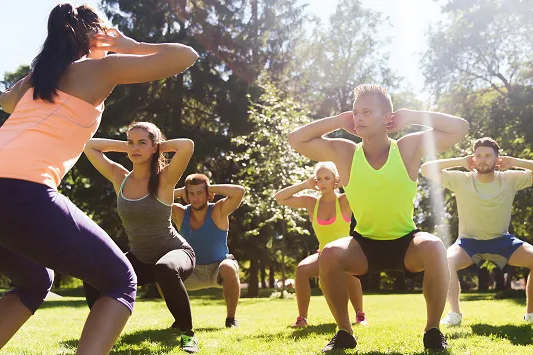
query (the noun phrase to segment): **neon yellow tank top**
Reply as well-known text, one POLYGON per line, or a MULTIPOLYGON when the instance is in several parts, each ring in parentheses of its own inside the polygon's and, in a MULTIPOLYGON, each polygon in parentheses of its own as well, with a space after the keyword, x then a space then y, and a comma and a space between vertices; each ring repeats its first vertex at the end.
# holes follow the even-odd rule
POLYGON ((321 251, 326 244, 343 237, 346 237, 350 235, 350 221, 347 222, 342 214, 342 213, 338 197, 335 202, 336 206, 336 212, 335 219, 332 223, 328 224, 320 224, 318 221, 318 213, 319 199, 317 199, 314 210, 313 215, 312 222, 312 226, 315 232, 317 238, 319 242, 319 250, 321 251))
POLYGON ((345 192, 357 223, 355 230, 364 237, 377 240, 393 240, 402 237, 417 228, 413 220, 414 200, 417 189, 417 182, 411 180, 404 164, 396 141, 391 139, 388 160, 379 170, 375 170, 367 161, 364 153, 362 143, 357 144, 354 153, 350 174, 349 184, 345 188, 345 192))

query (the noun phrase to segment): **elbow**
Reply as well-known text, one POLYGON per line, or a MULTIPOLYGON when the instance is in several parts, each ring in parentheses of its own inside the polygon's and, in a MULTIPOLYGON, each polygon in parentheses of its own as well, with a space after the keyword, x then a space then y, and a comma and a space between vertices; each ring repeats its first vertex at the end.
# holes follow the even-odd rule
POLYGON ((199 57, 198 53, 191 47, 189 46, 182 46, 179 54, 180 58, 186 65, 188 67, 192 66, 197 60, 199 57))
POLYGON ((244 196, 245 192, 245 188, 243 186, 239 185, 237 185, 238 191, 238 195, 241 200, 244 196))
POLYGON ((420 172, 422 175, 423 176, 427 178, 428 176, 428 163, 423 163, 425 164, 422 164, 420 168, 420 172))
POLYGON ((299 144, 297 131, 292 131, 294 132, 289 133, 288 138, 289 145, 294 149, 297 150, 298 142, 299 144))
POLYGON ((194 152, 194 143, 192 140, 188 139, 184 139, 184 140, 182 147, 180 148, 187 152, 187 153, 190 157, 194 152))
POLYGON ((460 128, 461 137, 465 137, 468 133, 470 128, 469 122, 467 120, 463 119, 461 119, 461 123, 460 128))
POLYGON ((13 109, 12 105, 9 104, 6 95, 6 93, 2 93, 0 96, 0 105, 3 111, 9 114, 13 113, 13 109))

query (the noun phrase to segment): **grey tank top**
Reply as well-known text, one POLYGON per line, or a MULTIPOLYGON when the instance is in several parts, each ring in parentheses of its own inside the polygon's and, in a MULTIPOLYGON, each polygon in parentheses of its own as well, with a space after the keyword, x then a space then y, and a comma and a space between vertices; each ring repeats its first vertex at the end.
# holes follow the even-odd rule
POLYGON ((129 199, 124 197, 123 192, 123 188, 130 173, 124 179, 121 185, 117 198, 117 210, 125 228, 133 255, 143 263, 154 264, 163 256, 170 251, 177 249, 191 248, 181 235, 176 231, 171 222, 172 206, 162 202, 155 196, 149 194, 139 199, 129 199))

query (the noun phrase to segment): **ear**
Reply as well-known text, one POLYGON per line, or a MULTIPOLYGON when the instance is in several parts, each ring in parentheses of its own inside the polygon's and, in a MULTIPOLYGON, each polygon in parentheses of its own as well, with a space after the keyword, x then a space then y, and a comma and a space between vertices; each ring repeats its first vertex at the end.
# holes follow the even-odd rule
POLYGON ((389 112, 384 115, 384 124, 386 124, 386 125, 393 121, 393 116, 392 112, 389 112))

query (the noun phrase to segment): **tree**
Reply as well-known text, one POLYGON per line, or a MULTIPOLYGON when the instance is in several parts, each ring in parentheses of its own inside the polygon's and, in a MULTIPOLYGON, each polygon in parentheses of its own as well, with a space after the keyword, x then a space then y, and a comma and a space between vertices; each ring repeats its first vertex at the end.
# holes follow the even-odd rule
MULTIPOLYGON (((278 204, 273 198, 274 193, 283 187, 305 179, 309 176, 309 161, 291 149, 286 136, 297 127, 310 122, 305 111, 290 98, 282 99, 279 91, 271 84, 265 81, 260 84, 264 91, 257 102, 252 102, 249 109, 250 121, 255 127, 250 134, 234 138, 237 150, 227 157, 241 166, 237 176, 247 190, 243 204, 244 217, 240 219, 242 227, 240 249, 244 250, 251 263, 249 274, 249 296, 257 296, 257 276, 259 269, 259 260, 273 259, 279 251, 271 248, 283 242, 289 255, 300 259, 301 250, 306 248, 308 230, 304 228, 307 222, 300 211, 290 209, 278 204)), ((279 248, 284 249, 283 244, 279 248)))
POLYGON ((318 20, 311 37, 298 48, 298 60, 293 63, 288 74, 287 84, 294 96, 301 100, 311 111, 314 115, 322 117, 341 112, 351 110, 353 98, 352 89, 361 83, 379 83, 391 89, 397 86, 397 79, 386 63, 388 59, 388 54, 384 52, 383 47, 387 41, 381 39, 378 34, 379 27, 386 25, 386 20, 381 14, 364 8, 359 0, 341 0, 338 4, 335 13, 330 17, 328 25, 324 25, 318 20))

